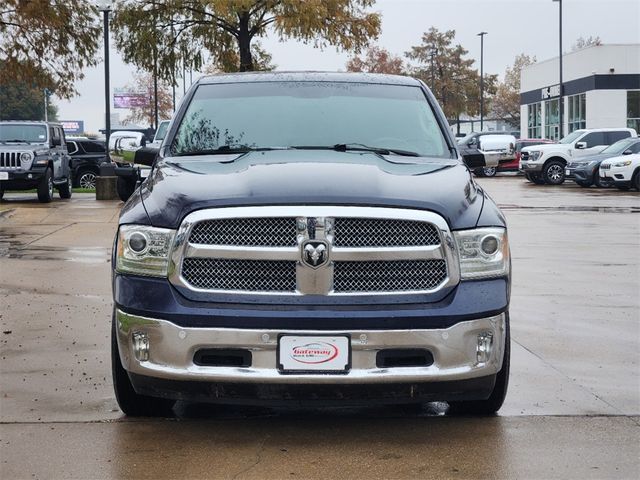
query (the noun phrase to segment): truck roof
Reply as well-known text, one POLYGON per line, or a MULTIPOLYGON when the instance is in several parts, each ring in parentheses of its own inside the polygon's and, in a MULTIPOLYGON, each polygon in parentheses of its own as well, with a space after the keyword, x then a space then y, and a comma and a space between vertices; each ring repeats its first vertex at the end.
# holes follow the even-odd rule
POLYGON ((38 120, 34 121, 28 120, 1 120, 0 124, 10 123, 15 124, 15 123, 31 125, 46 125, 61 126, 60 122, 43 121, 38 120))
POLYGON ((291 71, 282 71, 278 72, 255 72, 227 73, 208 76, 203 77, 198 80, 199 84, 245 83, 262 82, 284 82, 288 81, 297 82, 336 82, 381 84, 415 86, 419 86, 420 82, 412 77, 397 75, 347 72, 291 71))

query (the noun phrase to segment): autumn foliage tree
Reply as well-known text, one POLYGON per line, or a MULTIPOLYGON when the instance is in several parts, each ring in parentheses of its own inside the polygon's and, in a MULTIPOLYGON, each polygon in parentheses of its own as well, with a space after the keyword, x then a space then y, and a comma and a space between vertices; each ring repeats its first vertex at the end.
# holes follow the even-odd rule
POLYGON ((0 70, 0 84, 16 83, 25 83, 41 89, 46 88, 55 92, 60 98, 69 98, 76 94, 74 83, 83 77, 83 69, 96 64, 96 55, 101 29, 96 8, 89 1, 65 0, 1 0, 0 5, 0 61, 4 65, 0 70))
POLYGON ((401 75, 405 73, 405 67, 402 58, 392 54, 386 49, 375 46, 370 46, 363 56, 354 56, 347 62, 346 67, 347 71, 352 72, 380 73, 387 74, 394 74, 401 75))
MULTIPOLYGON (((339 49, 358 52, 379 35, 381 22, 379 14, 367 11, 376 0, 124 0, 119 0, 115 12, 114 26, 117 46, 123 54, 125 60, 151 72, 156 58, 158 71, 162 79, 173 79, 173 74, 182 64, 197 69, 203 65, 207 52, 212 59, 229 59, 231 50, 235 52, 238 62, 233 70, 250 71, 256 68, 253 45, 255 40, 271 32, 282 40, 293 38, 320 48, 334 46, 339 49)), ((225 60, 220 63, 231 70, 229 62, 225 60)))
MULTIPOLYGON (((423 33, 421 45, 411 47, 410 51, 406 52, 406 56, 418 64, 411 68, 411 74, 421 79, 428 85, 440 104, 448 119, 459 119, 462 114, 475 115, 479 113, 480 99, 480 76, 477 70, 473 68, 474 60, 465 58, 468 53, 460 44, 454 45, 455 31, 451 30, 443 32, 433 27, 428 32, 423 33)), ((497 75, 485 75, 484 81, 485 91, 485 105, 489 102, 495 90, 495 86, 497 79, 497 75)))
MULTIPOLYGON (((156 129, 155 120, 154 89, 153 75, 145 72, 141 72, 135 75, 133 84, 127 85, 127 89, 136 92, 143 92, 148 100, 145 105, 131 108, 130 113, 125 119, 125 123, 136 123, 150 126, 156 129)), ((158 82, 158 116, 159 120, 168 119, 172 116, 173 109, 172 100, 172 93, 170 89, 165 83, 158 82)))
POLYGON ((503 120, 515 127, 519 128, 521 119, 520 108, 520 92, 521 72, 523 68, 536 62, 536 58, 523 54, 517 55, 512 66, 507 67, 503 81, 498 83, 495 96, 492 105, 492 113, 495 117, 503 120))

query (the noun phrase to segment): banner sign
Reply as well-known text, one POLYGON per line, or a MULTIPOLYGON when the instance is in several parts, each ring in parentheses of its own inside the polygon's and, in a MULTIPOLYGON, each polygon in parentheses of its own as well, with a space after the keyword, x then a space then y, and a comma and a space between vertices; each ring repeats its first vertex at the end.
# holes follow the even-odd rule
POLYGON ((113 96, 114 102, 114 108, 126 108, 143 107, 148 106, 149 102, 148 96, 146 92, 137 92, 128 90, 124 88, 115 88, 113 96))
POLYGON ((84 132, 84 121, 80 120, 63 120, 59 122, 61 123, 65 134, 80 134, 84 132))

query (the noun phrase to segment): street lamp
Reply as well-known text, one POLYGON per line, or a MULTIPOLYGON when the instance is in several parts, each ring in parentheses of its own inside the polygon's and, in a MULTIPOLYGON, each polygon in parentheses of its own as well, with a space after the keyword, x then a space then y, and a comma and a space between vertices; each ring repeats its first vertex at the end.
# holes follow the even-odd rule
POLYGON ((562 34, 562 0, 551 0, 559 3, 559 107, 558 111, 559 115, 559 138, 563 138, 564 134, 563 113, 563 97, 564 93, 563 84, 563 57, 562 34))
POLYGON ((110 92, 109 69, 109 17, 112 7, 112 0, 99 0, 95 2, 98 9, 103 12, 104 26, 104 52, 105 74, 105 127, 106 147, 108 152, 109 144, 109 140, 111 131, 110 118, 110 92))
POLYGON ((489 33, 484 31, 477 34, 481 39, 481 48, 480 71, 480 131, 483 131, 484 111, 484 85, 483 62, 484 38, 484 36, 489 33))

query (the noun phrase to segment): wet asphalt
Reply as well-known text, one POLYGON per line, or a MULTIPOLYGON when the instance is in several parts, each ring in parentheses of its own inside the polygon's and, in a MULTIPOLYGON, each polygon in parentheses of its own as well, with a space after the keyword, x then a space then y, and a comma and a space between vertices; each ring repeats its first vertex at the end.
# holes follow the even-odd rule
POLYGON ((89 194, 74 194, 72 200, 40 205, 32 194, 6 193, 0 210, 0 478, 401 478, 640 478, 640 193, 566 186, 535 186, 514 175, 479 180, 507 215, 513 260, 512 325, 512 370, 508 397, 498 416, 481 418, 447 417, 445 404, 430 404, 423 407, 285 409, 177 404, 174 419, 126 419, 119 411, 111 390, 109 338, 111 308, 110 253, 121 202, 98 202, 89 194))

